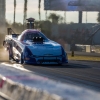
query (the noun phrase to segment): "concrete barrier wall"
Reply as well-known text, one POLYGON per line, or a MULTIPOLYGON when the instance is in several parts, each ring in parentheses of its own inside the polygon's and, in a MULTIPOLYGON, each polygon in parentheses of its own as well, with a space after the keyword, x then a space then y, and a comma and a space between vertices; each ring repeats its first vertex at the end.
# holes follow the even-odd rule
POLYGON ((0 100, 65 100, 63 98, 55 94, 51 94, 46 91, 40 90, 35 88, 31 88, 23 85, 21 84, 16 83, 10 80, 5 78, 6 77, 0 76, 0 94, 2 97, 1 96, 0 100), (6 99, 3 99, 4 98, 6 99))
MULTIPOLYGON (((0 100, 100 100, 100 92, 90 89, 76 85, 74 85, 66 83, 66 84, 64 83, 52 80, 46 77, 41 76, 27 70, 23 69, 23 68, 19 70, 18 65, 17 63, 16 67, 17 66, 16 68, 11 66, 6 63, 1 63, 0 66, 0 96, 0 100)), ((15 64, 14 65, 15 67, 15 64)))

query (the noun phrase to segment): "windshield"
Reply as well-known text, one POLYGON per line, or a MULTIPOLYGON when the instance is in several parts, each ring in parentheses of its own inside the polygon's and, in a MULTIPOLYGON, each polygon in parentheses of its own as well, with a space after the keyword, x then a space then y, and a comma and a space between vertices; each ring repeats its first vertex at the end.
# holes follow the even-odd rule
POLYGON ((32 40, 34 36, 35 37, 42 37, 44 41, 48 40, 48 38, 44 35, 42 34, 44 33, 38 32, 28 32, 25 37, 25 40, 32 40))

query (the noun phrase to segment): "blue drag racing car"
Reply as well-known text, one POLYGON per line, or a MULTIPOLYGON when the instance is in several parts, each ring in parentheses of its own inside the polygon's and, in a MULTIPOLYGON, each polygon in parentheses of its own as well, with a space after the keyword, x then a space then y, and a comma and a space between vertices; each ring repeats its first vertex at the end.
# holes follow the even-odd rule
POLYGON ((38 30, 34 29, 28 29, 24 31, 19 35, 16 34, 6 35, 5 40, 3 43, 4 47, 6 47, 9 52, 9 60, 13 60, 22 64, 24 63, 29 64, 59 64, 68 63, 67 55, 62 46, 56 42, 53 41, 47 38, 43 33, 38 30))

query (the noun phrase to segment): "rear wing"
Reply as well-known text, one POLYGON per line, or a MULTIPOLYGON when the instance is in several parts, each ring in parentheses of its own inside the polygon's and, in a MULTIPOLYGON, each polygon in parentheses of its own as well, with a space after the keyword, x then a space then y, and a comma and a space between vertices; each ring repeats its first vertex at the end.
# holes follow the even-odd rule
POLYGON ((12 37, 17 38, 19 34, 17 34, 11 29, 13 28, 7 28, 7 33, 8 35, 12 35, 12 37))

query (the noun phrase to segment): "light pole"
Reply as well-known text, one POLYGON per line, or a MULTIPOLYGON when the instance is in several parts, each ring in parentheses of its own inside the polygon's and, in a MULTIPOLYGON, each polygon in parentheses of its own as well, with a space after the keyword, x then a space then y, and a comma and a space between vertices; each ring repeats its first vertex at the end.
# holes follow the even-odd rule
POLYGON ((87 10, 86 12, 86 24, 87 22, 87 10))
POLYGON ((64 11, 64 23, 66 23, 66 11, 64 11))

